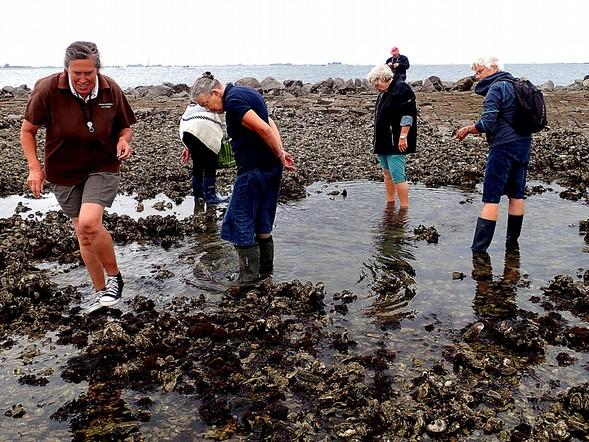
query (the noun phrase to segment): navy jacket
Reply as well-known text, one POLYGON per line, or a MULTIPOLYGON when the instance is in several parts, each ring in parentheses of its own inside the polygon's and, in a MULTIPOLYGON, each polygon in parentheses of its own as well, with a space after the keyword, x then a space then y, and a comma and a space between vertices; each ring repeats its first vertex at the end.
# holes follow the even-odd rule
POLYGON ((475 93, 484 97, 483 110, 479 120, 475 125, 476 129, 481 133, 485 133, 489 144, 489 148, 504 148, 509 149, 509 145, 519 145, 528 146, 527 151, 527 159, 525 158, 526 152, 522 152, 523 157, 522 161, 529 161, 529 146, 531 146, 531 134, 523 134, 516 131, 511 124, 513 121, 517 107, 514 85, 508 81, 500 81, 507 79, 514 80, 510 73, 504 71, 500 71, 485 78, 478 82, 475 88, 475 93))
POLYGON ((408 59, 406 56, 399 54, 399 55, 395 60, 392 56, 387 59, 385 63, 388 64, 392 65, 394 63, 399 63, 398 67, 394 69, 395 75, 401 75, 401 74, 406 76, 406 72, 408 68, 409 70, 410 64, 408 59))

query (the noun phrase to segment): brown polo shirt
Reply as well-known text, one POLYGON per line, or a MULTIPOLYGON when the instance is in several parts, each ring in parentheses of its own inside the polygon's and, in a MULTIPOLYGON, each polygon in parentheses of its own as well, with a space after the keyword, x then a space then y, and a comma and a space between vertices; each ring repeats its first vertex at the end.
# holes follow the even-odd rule
POLYGON ((109 77, 98 74, 99 89, 97 97, 86 103, 72 94, 68 81, 67 70, 39 80, 36 84, 27 104, 24 118, 34 125, 46 127, 45 158, 45 174, 49 182, 60 185, 74 185, 84 180, 89 174, 97 172, 119 172, 120 162, 116 156, 116 148, 121 130, 129 127, 136 122, 133 112, 120 87, 109 77), (88 121, 92 121, 94 132, 89 132, 88 121))

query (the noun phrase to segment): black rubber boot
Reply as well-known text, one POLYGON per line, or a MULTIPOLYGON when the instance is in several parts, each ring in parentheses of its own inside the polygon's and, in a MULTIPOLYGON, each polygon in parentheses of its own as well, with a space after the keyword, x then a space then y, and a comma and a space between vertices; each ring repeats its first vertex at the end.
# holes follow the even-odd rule
POLYGON ((258 240, 260 251, 260 263, 259 270, 261 275, 266 276, 273 272, 274 248, 273 238, 271 236, 267 238, 259 239, 258 240))
POLYGON ((216 175, 205 175, 203 180, 204 186, 204 194, 205 200, 207 204, 212 205, 224 203, 230 199, 227 197, 222 197, 216 194, 216 175))
POLYGON ((506 245, 510 246, 514 246, 518 244, 518 240, 521 233, 522 226, 523 222, 523 215, 508 215, 507 229, 506 240, 506 245))
POLYGON ((472 252, 477 253, 485 253, 491 242, 493 237, 496 224, 496 221, 484 219, 480 217, 477 220, 475 232, 473 240, 471 247, 472 252))
POLYGON ((239 259, 239 273, 238 282, 242 285, 251 284, 257 282, 260 278, 259 267, 260 269, 260 249, 257 243, 256 245, 247 247, 236 247, 239 259))

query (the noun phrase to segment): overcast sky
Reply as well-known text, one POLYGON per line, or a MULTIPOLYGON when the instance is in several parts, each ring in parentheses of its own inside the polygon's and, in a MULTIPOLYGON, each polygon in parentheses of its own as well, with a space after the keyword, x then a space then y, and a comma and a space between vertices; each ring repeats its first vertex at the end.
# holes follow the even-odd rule
POLYGON ((587 27, 589 16, 589 0, 495 0, 491 1, 435 0, 169 0, 99 0, 82 2, 57 0, 3 0, 0 5, 0 65, 61 65, 65 48, 76 39, 97 42, 104 65, 153 64, 196 65, 219 64, 268 64, 272 63, 319 64, 334 62, 371 65, 384 61, 393 45, 397 45, 413 64, 468 64, 481 55, 496 55, 507 63, 589 62, 587 27))

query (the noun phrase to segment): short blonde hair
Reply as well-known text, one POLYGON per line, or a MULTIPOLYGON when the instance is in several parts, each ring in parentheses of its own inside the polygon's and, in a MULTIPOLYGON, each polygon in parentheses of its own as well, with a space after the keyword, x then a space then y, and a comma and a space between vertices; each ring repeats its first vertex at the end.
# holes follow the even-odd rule
POLYGON ((380 79, 385 82, 392 80, 394 75, 390 67, 386 64, 380 64, 373 67, 367 76, 367 80, 373 85, 374 85, 376 81, 380 79))
POLYGON ((477 67, 495 68, 499 71, 503 70, 503 65, 497 57, 492 56, 488 57, 481 57, 474 61, 471 65, 471 70, 476 73, 477 67))

